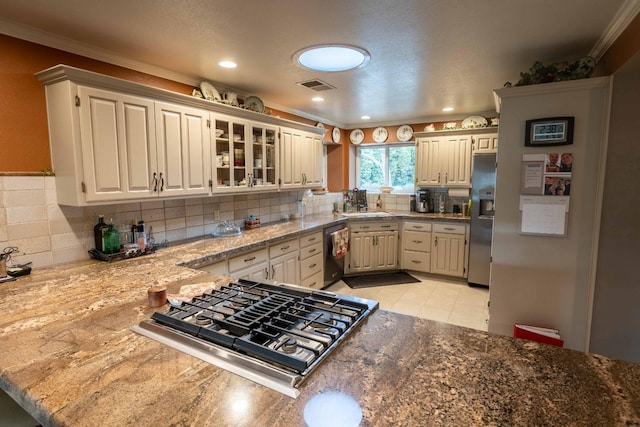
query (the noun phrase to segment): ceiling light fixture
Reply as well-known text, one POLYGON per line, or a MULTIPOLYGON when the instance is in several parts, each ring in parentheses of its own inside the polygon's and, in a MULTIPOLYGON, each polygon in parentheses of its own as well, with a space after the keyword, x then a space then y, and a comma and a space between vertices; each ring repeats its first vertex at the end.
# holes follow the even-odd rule
POLYGON ((371 117, 367 115, 363 115, 362 117, 361 115, 361 119, 365 120, 369 120, 371 117))
POLYGON ((450 112, 454 110, 454 108, 452 107, 445 107, 441 110, 444 112, 450 112))
POLYGON ((370 59, 370 54, 365 50, 359 47, 347 45, 318 45, 305 48, 296 52, 293 57, 294 63, 305 68, 317 71, 328 72, 336 72, 349 70, 364 66, 370 59))
POLYGON ((220 61, 218 64, 220 67, 232 69, 237 67, 237 65, 235 62, 226 60, 224 61, 220 61))
POLYGON ((318 96, 312 98, 312 101, 317 102, 323 102, 325 98, 318 96))

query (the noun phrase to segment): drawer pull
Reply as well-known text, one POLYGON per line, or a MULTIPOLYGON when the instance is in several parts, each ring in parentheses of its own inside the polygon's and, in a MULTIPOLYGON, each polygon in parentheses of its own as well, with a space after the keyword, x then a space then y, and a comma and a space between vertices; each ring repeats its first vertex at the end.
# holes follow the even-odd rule
POLYGON ((412 263, 419 264, 421 263, 421 261, 415 260, 411 260, 412 263))
POLYGON ((417 229, 421 229, 424 227, 419 225, 414 225, 413 228, 417 229))
POLYGON ((280 250, 286 250, 290 248, 290 246, 288 245, 280 248, 282 249, 280 250))
POLYGON ((422 241, 420 240, 414 240, 411 242, 418 244, 422 243, 422 241))
POLYGON ((308 286, 311 287, 312 287, 316 285, 316 282, 315 281, 313 282, 308 286))
POLYGON ((314 248, 312 249, 311 249, 307 252, 309 253, 313 253, 318 249, 314 248))
POLYGON ((307 241, 312 242, 316 240, 316 237, 313 237, 311 238, 307 241))
POLYGON ((309 266, 310 270, 311 269, 315 267, 316 267, 317 264, 315 263, 309 266))
POLYGON ((389 228, 392 226, 388 225, 381 225, 381 228, 389 228))
POLYGON ((253 257, 245 259, 244 258, 244 262, 250 262, 256 259, 256 256, 253 256, 253 257))
POLYGON ((364 229, 368 229, 371 227, 369 226, 362 226, 359 228, 364 229))
POLYGON ((444 229, 450 231, 454 231, 455 229, 456 228, 444 227, 444 229))

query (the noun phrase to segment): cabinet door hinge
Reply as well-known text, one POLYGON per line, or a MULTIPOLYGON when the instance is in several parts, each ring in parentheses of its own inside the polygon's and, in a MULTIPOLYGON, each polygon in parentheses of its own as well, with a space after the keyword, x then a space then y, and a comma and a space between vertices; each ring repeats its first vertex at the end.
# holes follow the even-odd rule
POLYGON ((490 263, 494 262, 493 261, 492 256, 490 256, 490 263))
POLYGON ((83 182, 81 182, 81 189, 82 193, 86 193, 86 184, 83 182))
POLYGON ((212 188, 213 186, 213 182, 210 178, 209 183, 209 187, 212 188))
POLYGON ((76 95, 75 98, 75 106, 78 107, 82 104, 81 103, 80 99, 78 95, 76 95))
POLYGON ((207 127, 210 128, 211 128, 211 120, 209 119, 207 119, 206 124, 207 127))

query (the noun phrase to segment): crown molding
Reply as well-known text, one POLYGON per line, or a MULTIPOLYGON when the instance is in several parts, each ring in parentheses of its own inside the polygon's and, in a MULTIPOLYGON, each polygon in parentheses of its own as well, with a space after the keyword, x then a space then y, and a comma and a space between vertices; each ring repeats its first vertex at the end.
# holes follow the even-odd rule
POLYGON ((637 16, 640 11, 640 0, 626 0, 620 8, 600 38, 593 47, 589 54, 592 57, 598 62, 620 35, 627 27, 633 19, 637 16))

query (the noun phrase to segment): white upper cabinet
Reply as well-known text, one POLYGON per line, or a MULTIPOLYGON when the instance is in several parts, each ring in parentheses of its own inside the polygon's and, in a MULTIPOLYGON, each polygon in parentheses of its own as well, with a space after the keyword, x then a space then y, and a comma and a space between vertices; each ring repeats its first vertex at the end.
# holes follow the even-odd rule
POLYGON ((156 102, 155 106, 156 120, 156 139, 155 144, 157 159, 157 167, 153 170, 152 177, 154 188, 159 196, 196 195, 207 195, 210 190, 209 184, 211 175, 210 166, 210 130, 208 126, 209 112, 202 110, 165 103, 156 102))
POLYGON ((161 197, 174 198, 209 195, 219 193, 257 191, 261 189, 302 188, 324 185, 323 148, 319 129, 311 126, 156 88, 63 65, 59 65, 35 74, 45 85, 53 168, 56 178, 57 200, 60 205, 82 206, 161 197), (280 148, 281 133, 286 137, 287 147, 280 148))
POLYGON ((323 161, 323 153, 324 149, 321 135, 288 128, 281 128, 280 143, 281 158, 280 167, 280 187, 284 189, 291 188, 299 188, 322 187, 324 180, 323 161))
POLYGON ((495 134, 479 135, 475 135, 473 138, 473 149, 474 153, 496 153, 498 146, 498 135, 496 132, 495 134))
POLYGON ((472 184, 470 178, 471 170, 471 136, 452 136, 444 136, 422 137, 417 138, 416 157, 416 186, 468 187, 472 184))
MULTIPOLYGON (((87 87, 79 86, 77 102, 68 97, 56 98, 48 97, 48 103, 74 103, 80 118, 80 140, 79 150, 82 154, 81 172, 85 181, 73 186, 59 189, 63 194, 62 201, 68 202, 78 200, 77 193, 85 191, 87 202, 109 201, 115 198, 124 200, 153 197, 153 189, 151 175, 156 168, 154 113, 154 103, 147 99, 120 94, 87 87)), ((56 132, 68 126, 57 127, 57 123, 50 123, 54 164, 63 166, 67 163, 56 161, 66 155, 66 144, 71 144, 72 140, 61 146, 56 138, 65 138, 56 132)), ((56 166, 56 175, 69 174, 70 170, 56 166)))

